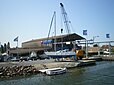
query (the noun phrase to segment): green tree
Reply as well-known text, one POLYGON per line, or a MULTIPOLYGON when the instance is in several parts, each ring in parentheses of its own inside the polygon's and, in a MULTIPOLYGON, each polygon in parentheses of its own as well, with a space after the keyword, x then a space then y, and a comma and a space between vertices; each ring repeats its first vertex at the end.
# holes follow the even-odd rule
POLYGON ((7 46, 5 42, 4 44, 4 52, 8 51, 7 50, 7 46))
POLYGON ((1 53, 4 53, 4 48, 2 44, 1 47, 1 53))
POLYGON ((7 49, 10 49, 10 43, 8 41, 7 45, 7 49))
POLYGON ((93 47, 98 47, 98 44, 94 44, 93 47))

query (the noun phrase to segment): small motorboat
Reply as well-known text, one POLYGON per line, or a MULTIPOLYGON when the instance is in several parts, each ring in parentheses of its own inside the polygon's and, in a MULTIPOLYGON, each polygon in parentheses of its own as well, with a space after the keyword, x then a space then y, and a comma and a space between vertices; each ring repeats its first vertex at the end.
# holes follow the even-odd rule
POLYGON ((66 73, 66 70, 68 69, 64 68, 59 68, 61 67, 58 68, 46 69, 39 70, 39 71, 48 75, 56 75, 66 73))

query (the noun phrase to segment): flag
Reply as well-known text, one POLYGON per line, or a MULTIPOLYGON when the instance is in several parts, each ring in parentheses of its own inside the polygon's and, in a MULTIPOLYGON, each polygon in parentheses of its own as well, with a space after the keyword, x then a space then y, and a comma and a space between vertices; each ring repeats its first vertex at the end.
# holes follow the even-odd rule
POLYGON ((83 35, 87 35, 87 30, 83 30, 83 35))
POLYGON ((17 37, 13 40, 16 41, 18 42, 18 37, 17 37))
POLYGON ((110 38, 110 34, 106 34, 106 38, 110 38))

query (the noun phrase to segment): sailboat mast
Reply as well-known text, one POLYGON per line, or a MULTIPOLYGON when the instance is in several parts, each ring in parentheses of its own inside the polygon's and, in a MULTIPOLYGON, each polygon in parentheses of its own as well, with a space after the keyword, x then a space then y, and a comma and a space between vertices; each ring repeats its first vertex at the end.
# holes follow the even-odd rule
POLYGON ((54 49, 56 52, 56 12, 54 11, 55 18, 54 19, 54 29, 55 33, 54 40, 54 49))
MULTIPOLYGON (((52 27, 53 21, 55 22, 55 26, 54 27, 55 28, 54 31, 55 31, 55 35, 54 38, 55 38, 56 35, 56 12, 54 11, 53 17, 52 17, 51 24, 50 24, 49 32, 48 32, 47 43, 48 43, 48 40, 49 40, 49 35, 50 35, 51 27, 52 27), (55 20, 55 21, 54 20, 55 20)), ((54 43, 56 40, 54 40, 54 43)), ((49 44, 46 45, 49 46, 49 44)), ((54 50, 55 50, 55 47, 54 47, 54 50)))

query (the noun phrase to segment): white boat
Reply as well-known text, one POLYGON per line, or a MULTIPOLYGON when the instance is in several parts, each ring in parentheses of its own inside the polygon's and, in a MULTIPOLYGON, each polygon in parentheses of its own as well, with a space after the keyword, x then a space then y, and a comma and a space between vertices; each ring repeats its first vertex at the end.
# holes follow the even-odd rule
POLYGON ((53 68, 51 69, 47 69, 39 70, 40 72, 45 73, 48 75, 56 75, 66 73, 66 70, 68 69, 64 68, 53 68))
POLYGON ((71 56, 76 57, 76 53, 72 51, 64 50, 58 50, 60 51, 48 52, 43 52, 49 57, 60 57, 58 58, 63 57, 73 57, 71 56))
MULTIPOLYGON (((54 14, 52 18, 52 21, 53 23, 53 19, 55 19, 54 21, 55 21, 54 25, 55 24, 54 28, 55 27, 54 31, 55 30, 54 46, 54 50, 56 50, 54 51, 48 52, 44 52, 48 57, 55 58, 59 58, 68 57, 72 57, 73 56, 76 60, 76 53, 72 51, 66 50, 62 50, 56 51, 58 49, 55 48, 57 48, 56 45, 58 43, 56 39, 56 14, 54 11, 54 14)), ((62 47, 60 48, 63 49, 63 39, 61 37, 61 42, 60 42, 62 47)), ((49 38, 50 31, 49 30, 48 38, 49 38)), ((64 29, 61 29, 61 34, 63 30, 64 29)), ((51 27, 52 23, 51 23, 50 27, 51 27)), ((48 41, 48 39, 46 40, 48 41)), ((50 29, 51 29, 52 28, 50 28, 50 29)))

